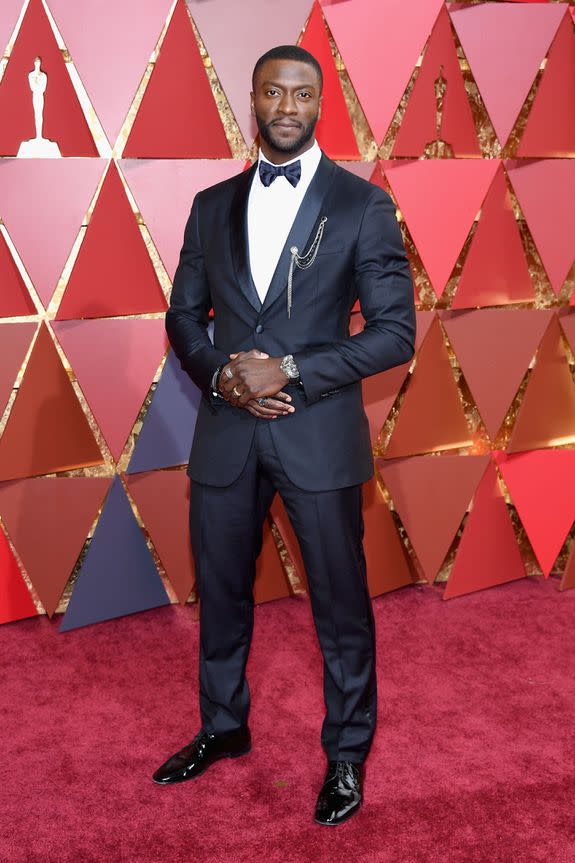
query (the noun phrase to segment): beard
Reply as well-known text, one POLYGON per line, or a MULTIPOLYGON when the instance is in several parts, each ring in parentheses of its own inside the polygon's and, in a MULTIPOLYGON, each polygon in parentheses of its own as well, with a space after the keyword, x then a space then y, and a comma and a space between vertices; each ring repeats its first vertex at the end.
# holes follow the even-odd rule
POLYGON ((299 150, 312 139, 318 119, 318 114, 306 124, 302 124, 301 128, 300 135, 290 143, 283 141, 274 135, 273 121, 267 124, 256 112, 255 116, 260 136, 269 146, 280 152, 287 154, 295 153, 299 150))

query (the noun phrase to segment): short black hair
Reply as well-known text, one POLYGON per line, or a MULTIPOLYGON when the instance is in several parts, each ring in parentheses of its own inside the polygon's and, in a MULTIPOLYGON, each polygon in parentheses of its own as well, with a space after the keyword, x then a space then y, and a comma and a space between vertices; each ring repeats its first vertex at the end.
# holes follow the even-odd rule
POLYGON ((254 87, 255 77, 260 67, 269 60, 292 60, 308 64, 314 68, 319 78, 320 84, 320 93, 323 87, 323 76, 320 64, 314 56, 306 50, 298 46, 290 45, 282 45, 271 49, 259 57, 254 67, 252 75, 252 90, 254 87))

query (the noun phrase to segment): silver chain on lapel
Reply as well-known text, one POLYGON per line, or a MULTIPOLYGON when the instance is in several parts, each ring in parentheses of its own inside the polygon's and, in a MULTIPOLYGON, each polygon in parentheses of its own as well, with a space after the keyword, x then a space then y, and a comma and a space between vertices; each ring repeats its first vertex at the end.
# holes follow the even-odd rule
POLYGON ((307 252, 300 256, 298 252, 298 247, 294 245, 290 248, 291 258, 288 276, 287 291, 287 309, 288 319, 291 315, 292 295, 293 269, 294 265, 303 270, 311 266, 314 262, 322 237, 327 217, 323 216, 320 222, 315 236, 307 252))

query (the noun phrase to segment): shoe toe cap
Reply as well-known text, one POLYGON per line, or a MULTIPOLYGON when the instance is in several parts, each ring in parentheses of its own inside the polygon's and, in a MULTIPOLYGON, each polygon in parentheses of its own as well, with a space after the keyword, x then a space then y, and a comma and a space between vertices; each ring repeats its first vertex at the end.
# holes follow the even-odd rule
POLYGON ((335 794, 320 794, 316 806, 315 817, 316 821, 325 824, 336 824, 350 816, 353 812, 361 803, 361 795, 352 791, 342 790, 335 794))
POLYGON ((194 771, 195 763, 183 757, 178 753, 170 758, 155 771, 152 777, 154 781, 163 784, 181 781, 188 775, 194 771))

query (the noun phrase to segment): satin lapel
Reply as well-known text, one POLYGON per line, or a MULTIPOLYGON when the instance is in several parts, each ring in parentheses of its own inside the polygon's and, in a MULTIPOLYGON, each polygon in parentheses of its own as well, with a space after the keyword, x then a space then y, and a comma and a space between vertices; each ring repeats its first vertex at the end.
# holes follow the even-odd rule
POLYGON ((311 240, 310 235, 321 214, 322 203, 330 187, 333 172, 336 164, 323 153, 315 174, 303 198, 280 256, 266 295, 261 311, 265 312, 287 287, 289 264, 291 255, 290 249, 293 245, 297 246, 300 254, 307 250, 308 245, 311 240))
POLYGON ((248 301, 259 314, 262 304, 252 279, 249 261, 249 253, 247 219, 247 205, 251 181, 257 166, 257 161, 241 176, 232 204, 230 224, 231 230, 231 245, 233 261, 239 286, 248 301))

